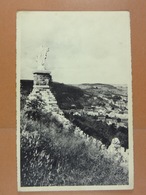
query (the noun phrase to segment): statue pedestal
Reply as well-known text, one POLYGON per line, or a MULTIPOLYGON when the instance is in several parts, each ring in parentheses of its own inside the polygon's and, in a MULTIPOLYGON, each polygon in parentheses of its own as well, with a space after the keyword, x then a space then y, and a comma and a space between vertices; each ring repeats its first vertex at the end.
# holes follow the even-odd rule
POLYGON ((50 72, 49 72, 45 70, 41 71, 38 71, 33 73, 34 75, 34 82, 33 89, 29 96, 28 97, 29 99, 33 99, 33 98, 37 97, 37 95, 41 97, 42 100, 45 104, 45 109, 49 112, 57 113, 58 114, 63 115, 63 112, 58 106, 56 99, 50 90, 50 86, 51 76, 50 72))
POLYGON ((43 86, 49 87, 50 83, 52 78, 50 72, 46 70, 39 70, 41 71, 37 71, 33 73, 34 77, 34 86, 37 87, 35 86, 39 86, 42 87, 40 86, 45 87, 43 86))

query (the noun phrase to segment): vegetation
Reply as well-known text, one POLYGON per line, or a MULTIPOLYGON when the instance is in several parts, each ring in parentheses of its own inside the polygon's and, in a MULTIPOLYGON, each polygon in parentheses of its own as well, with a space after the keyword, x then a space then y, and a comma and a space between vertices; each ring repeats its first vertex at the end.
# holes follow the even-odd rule
POLYGON ((21 111, 23 109, 26 103, 26 100, 28 96, 32 90, 33 86, 33 81, 29 80, 22 80, 20 83, 20 101, 21 111))
POLYGON ((73 115, 73 113, 65 112, 65 117, 69 119, 74 124, 83 130, 86 134, 95 138, 98 140, 101 140, 102 143, 106 145, 107 149, 111 143, 112 139, 116 137, 120 140, 121 144, 121 146, 125 148, 125 150, 128 149, 128 129, 124 127, 119 127, 117 128, 115 124, 108 125, 106 122, 98 121, 97 120, 98 117, 94 116, 89 116, 85 114, 81 116, 77 115, 73 115))
MULTIPOLYGON (((106 143, 112 140, 113 133, 118 131, 112 127, 111 132, 108 126, 101 122, 96 123, 94 118, 84 117, 79 117, 71 115, 65 116, 71 120, 74 125, 66 129, 64 127, 55 114, 46 112, 44 103, 39 94, 33 98, 28 100, 27 96, 32 89, 23 86, 22 84, 21 89, 21 143, 21 186, 57 186, 92 185, 124 185, 128 184, 128 170, 121 166, 120 161, 116 161, 112 158, 105 156, 102 149, 94 145, 74 133, 76 126, 82 127, 86 134, 90 134, 94 137, 101 140, 106 143)), ((68 105, 76 103, 76 107, 81 107, 80 100, 85 97, 85 93, 83 90, 76 87, 69 86, 67 87, 63 84, 52 84, 52 90, 55 95, 56 92, 56 97, 63 108, 68 108, 68 105), (69 98, 67 94, 71 94, 69 98), (63 98, 59 100, 62 96, 63 94, 63 98), (66 100, 67 104, 64 104, 66 100), (62 95, 58 94, 62 93, 62 95)), ((120 128, 117 134, 123 145, 125 145, 124 139, 126 139, 126 129, 120 128)))
MULTIPOLYGON (((77 86, 67 85, 62 83, 52 82, 51 83, 51 90, 55 97, 57 101, 60 108, 64 110, 68 110, 71 109, 71 105, 75 105, 77 110, 78 109, 83 109, 84 107, 97 106, 105 106, 107 102, 108 101, 104 99, 100 97, 99 98, 99 94, 104 94, 109 100, 113 99, 115 103, 116 101, 121 99, 120 94, 124 93, 125 90, 120 89, 111 85, 103 84, 84 84, 77 86), (96 99, 93 98, 96 97, 96 99), (113 97, 111 96, 114 95, 113 97)), ((21 94, 24 94, 21 98, 21 108, 23 108, 25 104, 26 98, 31 91, 32 91, 33 83, 31 80, 21 80, 21 94)), ((114 104, 113 107, 117 107, 114 104)))
POLYGON ((71 105, 75 105, 77 107, 75 108, 82 109, 83 107, 83 106, 82 102, 80 98, 84 96, 84 91, 81 89, 77 87, 72 86, 63 84, 61 83, 52 83, 51 88, 52 93, 54 94, 58 103, 60 108, 63 109, 71 109, 71 105))
POLYGON ((39 121, 28 120, 23 114, 21 120, 22 127, 21 128, 21 186, 43 186, 82 185, 121 185, 128 184, 128 171, 125 172, 124 168, 120 166, 120 162, 109 158, 105 158, 103 153, 99 149, 88 143, 82 138, 74 134, 72 130, 64 131, 60 124, 51 113, 48 113, 45 120, 43 120, 43 124, 40 132, 39 129, 39 121))

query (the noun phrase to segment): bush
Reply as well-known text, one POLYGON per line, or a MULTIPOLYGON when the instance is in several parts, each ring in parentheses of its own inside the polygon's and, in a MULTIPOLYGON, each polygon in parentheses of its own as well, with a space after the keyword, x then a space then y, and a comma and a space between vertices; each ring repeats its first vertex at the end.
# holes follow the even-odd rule
MULTIPOLYGON (((54 115, 50 115, 44 120, 49 121, 45 124, 44 122, 42 125, 41 131, 38 131, 39 127, 39 123, 36 121, 33 122, 33 126, 31 120, 27 121, 27 124, 23 130, 22 128, 21 139, 21 186, 50 186, 75 185, 110 185, 123 184, 123 185, 128 183, 128 173, 125 173, 118 163, 109 158, 106 158, 99 148, 95 147, 82 138, 74 135, 73 131, 64 131, 60 126, 59 122, 54 123, 54 120, 58 121, 57 120, 54 115)), ((26 121, 26 118, 21 119, 26 121)))

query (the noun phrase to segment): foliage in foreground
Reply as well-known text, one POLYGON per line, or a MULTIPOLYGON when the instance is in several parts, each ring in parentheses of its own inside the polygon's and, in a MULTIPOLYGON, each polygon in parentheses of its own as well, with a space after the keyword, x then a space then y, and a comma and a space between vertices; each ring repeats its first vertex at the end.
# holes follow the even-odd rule
POLYGON ((105 144, 108 148, 111 143, 112 139, 116 137, 120 140, 121 146, 125 148, 125 150, 128 149, 128 129, 125 127, 119 127, 117 128, 115 124, 108 125, 106 122, 101 121, 97 121, 97 120, 96 116, 89 116, 85 114, 81 116, 79 115, 73 115, 73 114, 66 111, 64 113, 66 118, 67 118, 74 124, 84 131, 84 133, 88 134, 90 136, 94 137, 98 140, 101 140, 103 144, 105 144))
POLYGON ((36 120, 26 118, 25 113, 21 113, 21 178, 21 186, 61 186, 66 185, 70 186, 79 185, 123 185, 128 184, 128 171, 120 166, 120 162, 116 161, 116 162, 112 159, 106 158, 99 148, 96 147, 82 138, 75 135, 73 127, 71 129, 65 130, 57 119, 50 113, 46 114, 46 116, 41 119, 41 132, 40 129, 40 122, 36 120))

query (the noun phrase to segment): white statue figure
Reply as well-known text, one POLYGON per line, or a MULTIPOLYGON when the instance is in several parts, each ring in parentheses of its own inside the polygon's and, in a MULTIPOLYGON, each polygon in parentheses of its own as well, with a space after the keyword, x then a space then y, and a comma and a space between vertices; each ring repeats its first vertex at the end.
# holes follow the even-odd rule
POLYGON ((45 65, 45 61, 46 61, 49 50, 49 48, 47 47, 41 46, 39 54, 37 57, 36 62, 37 60, 38 65, 37 69, 40 70, 46 70, 45 65))

